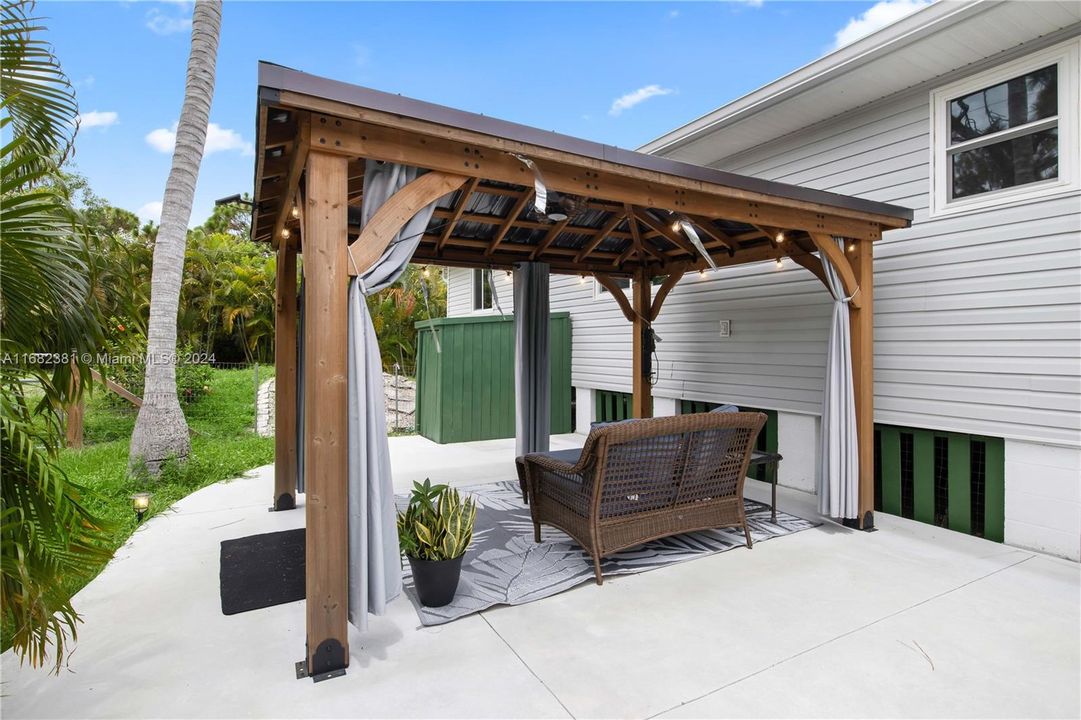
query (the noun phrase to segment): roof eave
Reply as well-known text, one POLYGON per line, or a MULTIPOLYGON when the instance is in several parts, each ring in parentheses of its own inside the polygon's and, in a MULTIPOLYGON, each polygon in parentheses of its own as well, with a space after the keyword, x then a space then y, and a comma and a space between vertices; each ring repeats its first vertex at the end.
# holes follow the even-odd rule
POLYGON ((874 59, 881 57, 957 22, 984 11, 1002 0, 972 0, 968 2, 953 2, 949 0, 939 1, 848 45, 842 47, 761 87, 671 131, 641 146, 639 152, 654 154, 669 153, 701 137, 766 110, 874 59))

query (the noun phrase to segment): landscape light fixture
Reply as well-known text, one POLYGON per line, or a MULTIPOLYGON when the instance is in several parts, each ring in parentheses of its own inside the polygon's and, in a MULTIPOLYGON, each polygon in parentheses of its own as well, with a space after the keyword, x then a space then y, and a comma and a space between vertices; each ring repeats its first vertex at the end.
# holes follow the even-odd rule
POLYGON ((152 494, 148 492, 140 492, 130 496, 132 503, 132 507, 137 517, 137 523, 141 524, 144 516, 148 511, 152 494))

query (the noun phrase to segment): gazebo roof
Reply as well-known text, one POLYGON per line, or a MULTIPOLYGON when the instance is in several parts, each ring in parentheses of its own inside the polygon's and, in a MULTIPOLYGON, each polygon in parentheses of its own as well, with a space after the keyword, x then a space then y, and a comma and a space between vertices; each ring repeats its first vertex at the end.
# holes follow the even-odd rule
POLYGON ((907 208, 735 174, 622 149, 302 73, 273 64, 259 64, 259 97, 252 239, 276 244, 285 229, 291 237, 300 233, 300 224, 292 211, 303 191, 302 177, 309 147, 349 156, 350 240, 358 234, 365 160, 390 161, 436 171, 455 180, 440 200, 413 260, 440 265, 504 268, 525 260, 548 262, 553 272, 628 275, 644 270, 658 275, 707 266, 704 260, 673 222, 689 222, 718 266, 760 261, 788 255, 799 261, 815 250, 814 234, 876 241, 884 230, 909 226, 913 213, 907 208), (549 206, 556 202, 569 217, 556 222, 534 210, 534 175, 524 158, 539 168, 549 194, 549 206))

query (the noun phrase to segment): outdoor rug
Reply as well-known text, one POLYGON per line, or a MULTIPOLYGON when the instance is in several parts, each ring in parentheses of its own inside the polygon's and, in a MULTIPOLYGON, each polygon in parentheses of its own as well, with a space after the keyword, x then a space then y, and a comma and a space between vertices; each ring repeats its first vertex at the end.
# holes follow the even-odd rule
POLYGON ((305 528, 254 535, 222 542, 220 553, 220 589, 222 613, 228 615, 305 599, 305 528))
MULTIPOLYGON (((451 604, 440 608, 428 608, 420 604, 415 592, 408 563, 404 564, 405 591, 414 604, 423 625, 443 624, 499 604, 519 605, 553 595, 585 582, 594 582, 592 562, 588 554, 565 533, 549 526, 542 526, 542 544, 534 543, 530 510, 524 505, 517 481, 458 488, 475 496, 478 506, 473 542, 464 559, 457 594, 451 604)), ((742 528, 729 528, 683 534, 653 541, 618 553, 601 561, 604 577, 637 573, 745 546, 742 528)), ((752 539, 756 543, 814 527, 819 524, 778 511, 776 523, 770 522, 770 506, 746 499, 745 506, 752 539)), ((403 507, 407 496, 397 496, 398 504, 403 507)))

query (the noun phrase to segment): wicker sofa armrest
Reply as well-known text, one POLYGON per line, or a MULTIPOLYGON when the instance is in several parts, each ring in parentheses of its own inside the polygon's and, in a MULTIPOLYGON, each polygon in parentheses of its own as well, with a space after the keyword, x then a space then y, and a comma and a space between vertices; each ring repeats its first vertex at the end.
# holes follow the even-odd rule
POLYGON ((586 516, 588 512, 593 478, 592 473, 587 468, 590 463, 581 461, 575 465, 541 454, 525 455, 523 460, 528 496, 535 512, 539 503, 544 504, 546 500, 553 501, 579 515, 586 516))

